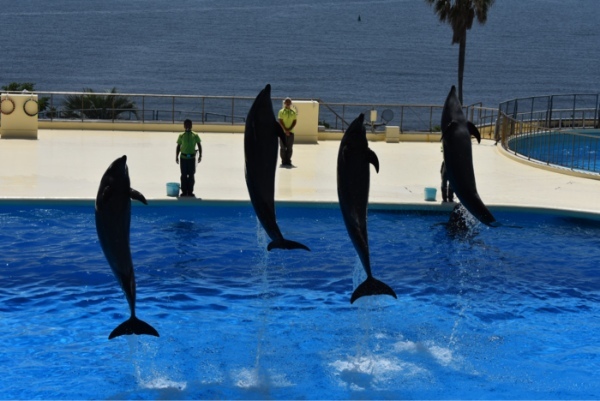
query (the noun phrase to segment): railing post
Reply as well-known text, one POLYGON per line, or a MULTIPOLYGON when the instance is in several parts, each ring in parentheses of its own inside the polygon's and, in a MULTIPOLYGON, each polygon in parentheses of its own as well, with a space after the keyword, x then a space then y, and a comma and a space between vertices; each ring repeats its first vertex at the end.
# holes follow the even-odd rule
POLYGON ((572 137, 572 141, 571 160, 571 169, 575 168, 574 167, 575 161, 575 142, 578 138, 578 136, 570 136, 572 137))
POLYGON ((553 113, 553 94, 549 99, 548 109, 547 116, 547 122, 546 126, 549 128, 551 128, 552 119, 553 113))
POLYGON ((576 103, 577 95, 573 95, 573 104, 572 117, 571 128, 574 129, 575 127, 575 121, 576 107, 576 103))
POLYGON ((430 111, 429 115, 430 113, 429 124, 429 132, 432 132, 432 128, 433 112, 433 106, 430 106, 430 111))
POLYGON ((594 169, 591 171, 600 171, 600 169, 596 169, 597 164, 598 160, 598 152, 600 149, 598 149, 598 144, 600 144, 600 138, 598 138, 593 142, 596 144, 596 148, 594 152, 594 169))
POLYGON ((172 99, 172 123, 175 124, 175 96, 173 96, 172 99))
POLYGON ((596 109, 594 112, 594 128, 600 128, 600 124, 598 124, 598 115, 598 109, 600 109, 600 102, 599 95, 596 95, 596 109))
POLYGON ((234 122, 234 112, 235 108, 234 107, 235 99, 236 98, 232 97, 231 115, 231 123, 233 126, 234 122))
POLYGON ((515 99, 513 109, 513 116, 511 124, 511 128, 510 130, 509 137, 515 135, 515 129, 516 129, 515 125, 517 120, 518 110, 518 101, 519 100, 515 99))
POLYGON ((494 130, 494 138, 496 142, 496 145, 499 141, 500 135, 500 127, 502 122, 501 119, 501 105, 499 105, 498 110, 498 117, 496 118, 496 122, 494 130))
POLYGON ((404 110, 404 106, 401 106, 400 115, 400 131, 401 133, 404 132, 403 127, 403 122, 404 110))

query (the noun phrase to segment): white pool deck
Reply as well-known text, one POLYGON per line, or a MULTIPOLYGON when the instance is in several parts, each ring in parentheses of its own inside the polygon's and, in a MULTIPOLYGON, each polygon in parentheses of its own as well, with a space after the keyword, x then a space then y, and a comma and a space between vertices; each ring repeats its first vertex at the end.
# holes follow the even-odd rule
MULTIPOLYGON (((166 182, 179 182, 179 167, 175 162, 175 150, 178 133, 74 130, 40 130, 37 140, 15 139, 0 139, 0 199, 19 201, 33 199, 65 199, 94 200, 100 179, 110 163, 119 156, 127 155, 132 187, 142 192, 149 201, 155 200, 190 203, 218 200, 249 201, 244 176, 243 134, 202 133, 203 159, 197 170, 195 193, 198 199, 184 198, 179 199, 166 196, 166 182)), ((482 140, 481 144, 473 143, 474 164, 479 195, 489 207, 503 208, 516 206, 590 213, 600 216, 600 180, 567 175, 527 165, 508 157, 491 140, 482 140)), ((442 205, 439 191, 441 154, 439 143, 413 142, 388 143, 384 142, 370 142, 370 146, 381 162, 379 175, 372 168, 370 196, 370 203, 450 209, 451 205, 442 205), (438 191, 436 202, 424 202, 424 187, 435 187, 438 191)), ((339 141, 332 140, 311 144, 295 144, 292 169, 278 168, 276 176, 276 202, 337 202, 336 181, 336 166, 339 141)))

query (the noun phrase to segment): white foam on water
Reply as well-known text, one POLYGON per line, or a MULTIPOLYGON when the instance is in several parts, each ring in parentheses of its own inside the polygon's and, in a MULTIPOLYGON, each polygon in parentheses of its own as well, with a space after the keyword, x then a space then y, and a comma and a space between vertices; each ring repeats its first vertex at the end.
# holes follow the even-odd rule
POLYGON ((412 363, 402 361, 396 358, 383 357, 379 356, 363 356, 359 357, 351 357, 346 360, 338 360, 329 364, 334 370, 334 374, 339 380, 340 385, 344 385, 353 390, 373 389, 391 381, 395 381, 399 375, 406 377, 415 377, 428 374, 427 370, 412 363))
POLYGON ((139 380, 140 387, 148 389, 159 389, 161 390, 170 389, 182 391, 185 390, 187 386, 187 382, 179 382, 171 380, 165 377, 157 377, 147 380, 139 380))
POLYGON ((281 388, 295 386, 285 375, 266 371, 256 368, 243 368, 233 373, 233 377, 234 385, 240 388, 252 390, 267 390, 270 388, 281 388))
POLYGON ((429 356, 439 364, 443 366, 450 366, 458 362, 463 359, 456 356, 451 349, 439 346, 430 341, 420 342, 415 342, 408 340, 402 340, 393 345, 396 352, 400 352, 417 353, 429 356))
POLYGON ((264 380, 260 378, 260 374, 257 369, 250 369, 244 368, 234 374, 234 378, 235 386, 242 388, 248 389, 253 388, 261 388, 264 380))
POLYGON ((126 336, 129 347, 136 378, 139 387, 146 389, 159 390, 171 390, 182 391, 186 389, 187 385, 187 381, 176 381, 168 378, 164 372, 165 368, 156 366, 156 359, 158 351, 157 345, 151 341, 147 341, 136 336, 126 336))

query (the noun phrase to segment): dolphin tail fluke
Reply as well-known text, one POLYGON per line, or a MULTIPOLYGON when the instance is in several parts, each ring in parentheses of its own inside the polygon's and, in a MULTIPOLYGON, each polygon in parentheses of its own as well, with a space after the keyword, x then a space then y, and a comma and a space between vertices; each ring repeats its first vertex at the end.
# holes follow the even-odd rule
POLYGON ((359 285, 353 293, 350 302, 352 303, 359 298, 364 296, 379 295, 389 295, 397 298, 396 294, 393 289, 383 282, 376 279, 372 276, 369 276, 364 282, 359 285))
POLYGON ((309 251, 311 250, 306 246, 298 242, 293 241, 284 239, 285 238, 280 238, 282 239, 277 239, 273 241, 268 244, 267 249, 269 251, 276 248, 283 249, 303 249, 309 251))
POLYGON ((113 330, 109 336, 109 340, 122 335, 129 335, 133 334, 140 335, 144 334, 159 337, 158 332, 150 325, 134 316, 129 319, 121 324, 113 330))

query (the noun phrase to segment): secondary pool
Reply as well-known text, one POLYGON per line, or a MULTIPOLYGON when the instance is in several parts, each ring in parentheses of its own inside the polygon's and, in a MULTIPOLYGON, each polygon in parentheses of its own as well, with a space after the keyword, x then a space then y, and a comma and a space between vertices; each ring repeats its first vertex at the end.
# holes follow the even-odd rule
POLYGON ((579 130, 567 130, 518 136, 509 141, 509 148, 529 158, 545 163, 560 166, 571 169, 587 171, 593 173, 600 173, 600 130, 588 129, 583 129, 579 130))
POLYGON ((470 235, 455 238, 446 232, 447 213, 369 210, 369 228, 373 273, 396 291, 398 299, 386 296, 360 298, 353 306, 348 301, 363 272, 336 205, 322 208, 278 205, 278 221, 286 237, 307 244, 312 251, 265 251, 268 242, 250 206, 137 206, 132 209, 131 244, 138 286, 137 315, 158 329, 161 337, 125 336, 108 341, 108 333, 128 316, 128 305, 101 251, 95 231, 93 204, 66 206, 0 206, 0 398, 9 399, 435 399, 595 399, 600 398, 600 222, 586 219, 519 212, 494 212, 500 222, 522 228, 474 226, 470 235))

